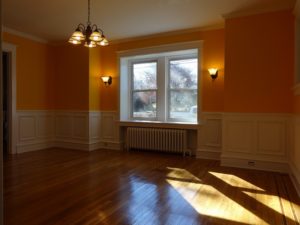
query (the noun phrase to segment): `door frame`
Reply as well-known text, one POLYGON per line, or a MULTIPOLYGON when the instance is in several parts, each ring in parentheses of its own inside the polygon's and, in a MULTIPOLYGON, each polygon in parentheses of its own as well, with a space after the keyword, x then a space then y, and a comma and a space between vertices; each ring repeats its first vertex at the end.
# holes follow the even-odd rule
POLYGON ((9 147, 8 152, 11 154, 16 154, 17 152, 17 125, 16 104, 16 54, 17 46, 3 41, 2 46, 2 51, 8 53, 8 59, 9 63, 8 68, 8 107, 9 121, 8 119, 9 127, 9 147))

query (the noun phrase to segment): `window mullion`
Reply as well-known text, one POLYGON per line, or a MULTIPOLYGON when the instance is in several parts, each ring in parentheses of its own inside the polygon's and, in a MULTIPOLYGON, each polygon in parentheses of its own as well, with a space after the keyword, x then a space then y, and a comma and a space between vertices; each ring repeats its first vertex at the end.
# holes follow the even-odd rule
POLYGON ((160 57, 159 59, 158 57, 157 74, 157 117, 159 121, 164 121, 166 120, 165 115, 166 106, 165 108, 166 103, 165 96, 165 66, 164 57, 160 57))

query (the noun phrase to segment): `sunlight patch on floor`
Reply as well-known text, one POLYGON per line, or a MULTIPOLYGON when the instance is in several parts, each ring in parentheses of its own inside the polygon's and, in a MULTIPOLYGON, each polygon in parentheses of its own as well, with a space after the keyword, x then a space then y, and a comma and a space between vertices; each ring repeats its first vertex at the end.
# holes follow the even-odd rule
MULTIPOLYGON (((267 224, 265 221, 258 217, 253 213, 248 210, 241 205, 229 198, 213 187, 204 183, 186 182, 186 179, 193 177, 195 177, 187 171, 184 172, 182 168, 178 170, 177 167, 174 171, 169 173, 166 180, 187 202, 200 214, 218 218, 242 223, 250 224, 254 221, 260 224, 267 224), (172 179, 170 175, 176 175, 176 179, 172 179), (180 182, 179 176, 184 180, 180 182), (180 175, 178 175, 178 171, 180 171, 180 175), (183 176, 187 173, 187 177, 183 176)), ((250 186, 246 183, 243 183, 248 187, 250 186)))
POLYGON ((192 174, 188 171, 184 169, 179 168, 167 167, 167 169, 169 172, 167 173, 167 177, 171 179, 173 178, 177 179, 190 180, 192 183, 193 181, 197 183, 201 182, 201 180, 197 177, 192 174))
POLYGON ((245 189, 249 189, 257 191, 266 191, 261 188, 241 178, 231 174, 220 173, 216 172, 209 172, 209 173, 223 181, 230 185, 234 187, 245 188, 245 189))
MULTIPOLYGON (((248 196, 252 198, 275 211, 279 213, 280 214, 282 214, 282 208, 280 207, 283 207, 285 215, 285 216, 295 222, 293 212, 291 208, 291 203, 285 199, 283 198, 279 199, 279 197, 274 195, 257 193, 253 193, 245 191, 242 192, 248 195, 248 196)), ((295 203, 294 206, 294 207, 298 207, 295 203)), ((296 209, 295 209, 296 211, 298 210, 296 209)))

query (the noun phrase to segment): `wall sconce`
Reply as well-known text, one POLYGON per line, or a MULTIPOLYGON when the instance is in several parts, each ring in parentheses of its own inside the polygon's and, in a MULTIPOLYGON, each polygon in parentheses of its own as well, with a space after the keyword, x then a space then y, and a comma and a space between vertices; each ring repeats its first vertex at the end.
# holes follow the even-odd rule
POLYGON ((106 86, 108 86, 112 84, 112 77, 110 76, 102 76, 101 78, 103 82, 105 85, 106 86))
POLYGON ((208 70, 212 79, 215 80, 218 76, 218 69, 216 68, 212 68, 208 69, 208 70))

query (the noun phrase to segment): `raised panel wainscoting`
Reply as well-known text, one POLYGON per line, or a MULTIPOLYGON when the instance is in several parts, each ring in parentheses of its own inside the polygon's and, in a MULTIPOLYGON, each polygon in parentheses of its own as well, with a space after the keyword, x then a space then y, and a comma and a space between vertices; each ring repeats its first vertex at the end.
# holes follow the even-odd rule
POLYGON ((222 130, 223 136, 222 147, 221 164, 225 166, 233 166, 245 168, 257 169, 274 171, 285 172, 289 172, 288 161, 288 153, 291 145, 289 137, 291 133, 291 115, 281 114, 259 114, 237 113, 224 113, 223 118, 223 126, 222 130))
POLYGON ((17 111, 17 124, 16 122, 17 127, 14 129, 17 129, 17 138, 16 151, 11 151, 14 152, 21 153, 31 151, 43 149, 53 147, 53 143, 55 138, 54 125, 55 117, 54 112, 50 111, 17 111))
MULTIPOLYGON (((288 114, 279 114, 263 113, 259 114, 243 113, 217 113, 203 112, 201 124, 196 128, 197 132, 188 134, 188 144, 197 146, 196 158, 215 159, 221 161, 221 165, 225 166, 275 171, 289 173, 300 194, 300 116, 295 116, 288 114)), ((118 150, 123 149, 120 136, 119 129, 118 113, 114 111, 89 111, 17 111, 17 142, 16 149, 18 153, 31 151, 54 147, 67 148, 89 151, 99 149, 113 149, 118 150)))
POLYGON ((290 154, 290 176, 297 190, 299 197, 300 195, 300 115, 298 115, 293 117, 293 133, 292 138, 293 136, 292 145, 292 150, 290 154))
POLYGON ((201 126, 199 126, 198 133, 198 146, 197 155, 196 153, 197 158, 211 159, 220 160, 221 153, 222 147, 222 113, 211 113, 205 112, 207 113, 203 113, 202 118, 203 122, 201 126))
POLYGON ((117 112, 83 111, 33 111, 17 111, 17 139, 16 152, 20 153, 54 147, 69 148, 89 151, 101 148, 112 149, 119 149, 117 122, 117 112))

